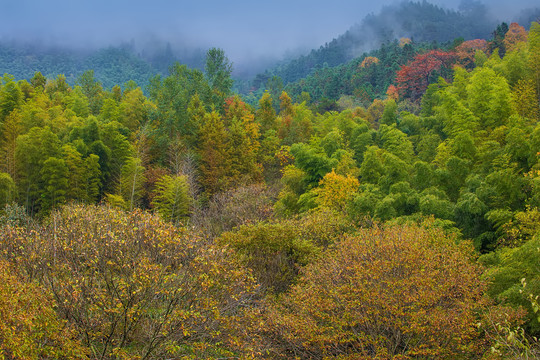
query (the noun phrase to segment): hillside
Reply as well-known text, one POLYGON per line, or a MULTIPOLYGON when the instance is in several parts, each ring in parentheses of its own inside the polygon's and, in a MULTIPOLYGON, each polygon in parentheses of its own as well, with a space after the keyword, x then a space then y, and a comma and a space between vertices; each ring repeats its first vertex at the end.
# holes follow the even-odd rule
POLYGON ((405 1, 394 5, 383 7, 380 13, 367 15, 359 24, 354 26, 348 31, 317 49, 313 50, 308 54, 270 69, 266 73, 258 75, 254 82, 254 87, 258 88, 265 85, 267 79, 273 76, 280 77, 285 85, 305 77, 314 71, 323 67, 334 67, 345 63, 365 52, 378 48, 384 43, 393 41, 402 37, 410 38, 418 43, 428 42, 445 43, 461 37, 467 40, 481 38, 485 39, 489 37, 491 32, 496 26, 495 21, 487 18, 487 10, 486 6, 476 2, 467 7, 462 7, 459 11, 442 8, 425 1, 419 2, 405 1))
MULTIPOLYGON (((529 27, 503 22, 493 27, 487 37, 439 42, 403 38, 390 40, 341 64, 320 66, 301 79, 284 84, 278 76, 270 77, 265 87, 242 96, 235 92, 232 63, 221 48, 211 48, 197 66, 176 62, 157 77, 164 65, 178 56, 169 45, 139 53, 132 45, 97 50, 73 51, 12 44, 1 50, 13 68, 0 76, 0 359, 117 360, 205 359, 300 360, 392 359, 473 360, 540 359, 540 23, 532 22, 529 27), (13 76, 43 62, 51 69, 67 73, 24 73, 31 78, 13 76)), ((423 3, 409 3, 410 9, 432 9, 435 28, 445 29, 437 8, 423 3)))
MULTIPOLYGON (((37 74, 28 82, 4 74, 0 89, 0 321, 0 350, 26 358, 102 359, 225 358, 287 359, 358 358, 414 358, 427 356, 439 359, 508 359, 517 351, 537 359, 540 352, 537 296, 540 292, 540 101, 540 24, 534 22, 529 32, 516 23, 499 27, 504 56, 484 41, 463 42, 451 49, 433 48, 420 49, 395 72, 395 86, 384 97, 359 105, 351 102, 336 111, 320 111, 281 92, 276 112, 270 94, 264 93, 255 109, 231 92, 231 66, 221 49, 209 51, 207 73, 177 63, 167 76, 153 78, 147 96, 137 87, 104 89, 90 71, 72 88, 62 76, 50 81, 37 74)), ((379 66, 374 56, 359 67, 379 66)), ((378 51, 408 51, 398 45, 378 51)))

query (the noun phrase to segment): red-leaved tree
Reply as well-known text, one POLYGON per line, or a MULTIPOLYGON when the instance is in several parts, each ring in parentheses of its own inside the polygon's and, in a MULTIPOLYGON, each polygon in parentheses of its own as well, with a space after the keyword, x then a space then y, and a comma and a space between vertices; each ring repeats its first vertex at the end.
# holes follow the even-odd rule
POLYGON ((472 40, 465 41, 455 48, 457 59, 457 63, 468 69, 474 67, 474 61, 476 52, 479 51, 487 52, 488 48, 488 44, 486 40, 482 39, 476 39, 472 40))
POLYGON ((403 65, 400 70, 396 73, 396 78, 397 86, 401 96, 409 98, 414 101, 419 100, 431 82, 437 77, 445 74, 445 70, 448 71, 454 63, 456 56, 455 52, 446 52, 439 50, 432 50, 427 53, 415 56, 414 60, 406 65, 403 65))

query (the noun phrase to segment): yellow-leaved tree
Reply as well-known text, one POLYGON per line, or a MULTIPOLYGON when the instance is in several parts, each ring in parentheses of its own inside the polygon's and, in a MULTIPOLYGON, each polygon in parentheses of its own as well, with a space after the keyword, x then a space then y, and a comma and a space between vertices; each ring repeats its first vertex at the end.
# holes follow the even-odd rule
POLYGON ((71 326, 66 326, 66 322, 60 319, 54 310, 56 305, 50 294, 43 288, 26 280, 17 274, 16 268, 4 260, 0 260, 0 359, 26 359, 30 360, 45 359, 87 359, 88 351, 76 338, 76 334, 71 326))
POLYGON ((457 243, 454 237, 445 235, 442 230, 427 223, 423 225, 390 225, 359 230, 331 247, 315 261, 305 267, 298 282, 282 297, 268 300, 264 311, 254 310, 255 327, 247 328, 246 336, 268 356, 264 358, 281 359, 295 358, 302 359, 463 359, 475 358, 485 350, 477 326, 477 315, 488 306, 483 299, 486 284, 479 278, 483 270, 474 260, 474 250, 470 242, 457 243))
MULTIPOLYGON (((38 282, 45 292, 53 294, 56 305, 56 314, 81 336, 79 340, 90 350, 92 359, 228 358, 237 350, 234 343, 234 319, 249 298, 253 285, 250 275, 236 262, 227 248, 217 247, 198 234, 162 221, 158 217, 136 210, 130 213, 108 207, 73 205, 53 211, 43 224, 22 228, 0 227, 0 256, 8 260, 28 279, 38 282)), ((15 333, 8 333, 15 341, 39 343, 42 326, 55 326, 52 330, 63 328, 47 319, 54 319, 51 302, 34 286, 27 285, 28 292, 21 293, 17 284, 5 291, 5 277, 0 267, 0 315, 7 320, 10 315, 2 315, 2 305, 5 301, 11 307, 9 297, 1 295, 11 292, 30 305, 20 306, 20 316, 28 316, 35 324, 28 323, 28 340, 15 333)), ((52 346, 59 352, 63 346, 52 346)), ((19 357, 33 359, 43 357, 19 357)))
POLYGON ((319 207, 339 211, 345 211, 349 202, 357 191, 360 185, 358 179, 350 175, 345 176, 338 174, 333 170, 331 172, 325 175, 319 183, 319 187, 314 190, 317 196, 316 201, 319 207))

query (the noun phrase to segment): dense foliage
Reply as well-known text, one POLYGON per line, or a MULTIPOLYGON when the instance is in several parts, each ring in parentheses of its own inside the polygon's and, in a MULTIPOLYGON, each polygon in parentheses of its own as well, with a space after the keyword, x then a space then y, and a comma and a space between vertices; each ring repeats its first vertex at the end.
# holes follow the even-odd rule
POLYGON ((450 48, 423 48, 404 38, 356 61, 357 77, 335 74, 352 92, 337 90, 333 102, 309 104, 310 93, 265 92, 253 107, 232 91, 231 64, 220 48, 207 52, 205 72, 175 63, 166 75, 151 78, 147 97, 134 82, 105 89, 92 71, 83 72, 72 87, 62 75, 50 79, 38 72, 27 82, 5 73, 0 88, 0 358, 185 359, 213 358, 386 359, 480 359, 535 358, 539 350, 533 336, 540 335, 538 316, 540 215, 540 25, 534 22, 528 32, 516 23, 499 25, 492 40, 455 41, 450 48), (378 87, 377 96, 353 97, 370 86, 378 87), (393 56, 401 62, 388 67, 393 56))
MULTIPOLYGON (((236 264, 226 248, 216 248, 195 232, 189 232, 162 221, 156 217, 135 210, 129 214, 108 208, 87 206, 68 206, 52 214, 45 225, 25 228, 6 226, 2 231, 1 253, 20 269, 22 278, 40 283, 44 290, 32 293, 35 297, 50 293, 55 302, 55 309, 58 316, 68 322, 80 336, 81 341, 90 351, 90 357, 100 359, 123 358, 158 359, 167 356, 192 356, 196 358, 229 354, 233 347, 229 326, 232 319, 247 300, 253 288, 249 275, 236 264)), ((60 332, 59 326, 52 322, 50 331, 60 332)), ((8 350, 18 349, 13 343, 6 343, 8 350)), ((40 338, 29 337, 26 341, 35 341, 34 346, 40 338)), ((43 316, 52 311, 45 308, 43 316)))
POLYGON ((261 330, 270 341, 268 358, 291 358, 293 354, 302 358, 366 358, 433 358, 442 359, 473 358, 478 348, 474 342, 480 339, 475 324, 476 312, 486 307, 481 301, 484 284, 479 281, 480 269, 471 260, 472 248, 466 243, 456 244, 453 238, 444 235, 441 230, 404 226, 392 226, 385 228, 363 229, 339 242, 322 257, 305 268, 302 278, 288 293, 277 301, 270 301, 267 312, 261 315, 266 321, 261 330))

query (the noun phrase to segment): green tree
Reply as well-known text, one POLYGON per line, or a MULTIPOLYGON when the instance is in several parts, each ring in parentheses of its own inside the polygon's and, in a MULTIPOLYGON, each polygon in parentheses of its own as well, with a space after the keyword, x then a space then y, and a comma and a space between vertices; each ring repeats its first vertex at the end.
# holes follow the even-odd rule
POLYGON ((152 202, 154 208, 166 221, 178 222, 189 215, 192 199, 190 195, 189 186, 187 178, 185 175, 179 175, 175 176, 165 175, 158 180, 154 191, 155 195, 152 202))
POLYGON ((533 79, 535 85, 536 93, 540 102, 540 23, 534 21, 531 25, 528 36, 528 40, 529 52, 530 55, 529 60, 530 68, 532 69, 533 79))
MULTIPOLYGON (((39 200, 42 193, 47 193, 46 186, 48 185, 43 183, 43 179, 40 172, 45 161, 50 158, 59 159, 61 155, 60 150, 60 142, 57 136, 47 127, 41 129, 36 127, 30 130, 27 134, 21 135, 17 138, 15 157, 19 179, 18 185, 20 193, 20 199, 31 214, 39 210, 39 200)), ((50 162, 52 172, 47 171, 48 175, 55 177, 54 172, 56 162, 54 160, 50 162)))
MULTIPOLYGON (((230 164, 229 174, 233 183, 259 181, 261 178, 262 165, 258 163, 260 145, 259 140, 259 125, 254 120, 254 115, 246 109, 239 112, 231 119, 228 134, 227 152, 229 156, 230 164)), ((240 106, 246 106, 242 101, 240 106)))
POLYGON ((37 89, 39 86, 41 89, 41 91, 43 91, 45 87, 47 80, 47 78, 46 77, 42 75, 42 73, 38 71, 39 72, 36 72, 30 81, 33 87, 37 89))
POLYGON ((201 172, 201 182, 206 192, 210 195, 219 192, 227 187, 227 180, 226 176, 229 172, 230 166, 230 159, 227 146, 228 136, 222 119, 218 113, 215 111, 206 115, 205 121, 200 130, 200 142, 199 153, 201 160, 200 170, 201 172))
POLYGON ((101 191, 102 186, 101 177, 102 179, 99 160, 99 156, 94 154, 90 154, 87 158, 84 159, 85 175, 85 199, 89 204, 96 203, 99 198, 101 191))
POLYGON ((126 127, 132 132, 144 125, 148 120, 149 114, 154 108, 154 104, 149 101, 144 95, 140 87, 135 88, 135 89, 125 92, 119 105, 120 117, 120 123, 126 127))
POLYGON ((218 108, 222 108, 225 98, 230 95, 233 82, 231 77, 232 69, 232 65, 222 49, 214 48, 210 48, 206 54, 205 71, 206 78, 210 87, 212 90, 212 103, 218 108))
POLYGON ((533 336, 537 336, 540 332, 540 323, 538 318, 533 310, 531 302, 529 301, 528 294, 538 294, 540 290, 540 265, 539 256, 540 240, 537 234, 534 238, 515 248, 504 247, 488 254, 483 255, 480 259, 481 263, 489 267, 484 276, 491 282, 487 293, 501 303, 510 304, 514 306, 523 306, 528 310, 527 323, 527 328, 533 336), (526 281, 527 287, 523 292, 522 281, 526 281))
POLYGON ((100 111, 100 117, 104 122, 117 121, 120 119, 120 111, 119 107, 117 103, 114 99, 110 98, 108 98, 103 100, 103 104, 100 111))
POLYGON ((42 212, 46 213, 65 201, 69 183, 69 169, 63 159, 51 157, 44 161, 40 173, 42 182, 45 187, 41 193, 40 203, 42 212))
POLYGON ((119 192, 126 204, 127 210, 131 211, 139 205, 142 199, 144 190, 143 186, 146 180, 144 173, 145 169, 141 164, 141 158, 130 157, 122 167, 119 185, 119 192))
MULTIPOLYGON (((469 132, 473 133, 479 131, 481 128, 481 122, 478 116, 466 106, 464 102, 460 100, 453 94, 446 92, 441 95, 441 101, 440 106, 436 108, 437 117, 443 119, 444 127, 444 133, 450 136, 455 136, 461 132, 469 132)), ((485 106, 481 110, 487 111, 489 104, 486 100, 486 96, 483 96, 479 101, 485 106)), ((481 104, 479 103, 475 109, 478 110, 481 104)), ((477 98, 481 95, 474 95, 477 98)))
POLYGON ((191 99, 187 110, 188 112, 189 121, 186 125, 186 140, 188 144, 192 147, 196 147, 198 145, 199 137, 199 131, 201 127, 204 122, 205 117, 207 113, 205 109, 204 105, 197 93, 191 99))
POLYGON ((484 66, 476 69, 470 79, 470 83, 467 87, 468 103, 468 107, 476 117, 478 117, 483 128, 489 130, 505 124, 512 111, 510 91, 508 84, 505 78, 497 74, 493 69, 484 66))
POLYGON ((98 162, 99 168, 99 172, 101 176, 100 182, 102 186, 102 191, 112 191, 114 186, 112 180, 115 178, 111 176, 112 156, 110 148, 105 145, 102 140, 98 140, 91 143, 89 147, 89 151, 90 155, 95 155, 98 162))
POLYGON ((496 30, 492 32, 493 38, 491 42, 489 42, 488 46, 489 50, 494 51, 498 51, 501 55, 502 57, 506 51, 504 40, 505 36, 509 29, 508 24, 504 22, 503 22, 497 26, 496 30))
POLYGON ((0 153, 2 160, 0 161, 0 165, 3 171, 7 172, 13 179, 17 179, 16 148, 16 143, 17 137, 22 133, 21 120, 21 115, 19 111, 12 111, 0 126, 1 133, 0 140, 0 153))
POLYGON ((402 181, 407 181, 410 179, 411 167, 407 162, 395 155, 386 151, 383 148, 381 156, 383 169, 383 176, 378 179, 378 183, 383 191, 388 191, 392 185, 402 181))
POLYGON ((269 78, 268 79, 265 85, 265 86, 270 95, 274 105, 273 105, 276 112, 280 109, 280 105, 278 101, 279 100, 284 88, 283 82, 281 78, 277 76, 273 76, 269 78))
POLYGON ((314 116, 312 112, 305 103, 299 104, 292 104, 287 94, 284 91, 280 99, 282 99, 281 105, 283 105, 278 120, 278 134, 281 139, 283 144, 290 145, 301 142, 308 142, 313 133, 313 122, 314 116))
POLYGON ((15 183, 9 174, 7 173, 0 172, 0 209, 4 209, 5 205, 9 204, 15 200, 16 192, 16 187, 15 183))
POLYGON ((309 184, 307 180, 308 178, 306 172, 293 165, 287 165, 282 171, 281 183, 284 185, 278 196, 278 200, 275 205, 276 212, 285 215, 297 214, 300 210, 299 197, 307 191, 309 184))
POLYGON ((380 178, 384 172, 381 155, 383 151, 376 146, 369 146, 365 152, 363 160, 360 167, 360 175, 362 182, 377 184, 380 178))
MULTIPOLYGON (((103 134, 101 137, 105 146, 110 150, 110 154, 109 163, 104 168, 101 162, 100 165, 103 172, 105 169, 109 169, 110 173, 109 175, 111 179, 115 180, 119 178, 123 166, 131 156, 135 155, 136 140, 133 145, 128 139, 114 123, 110 124, 106 124, 103 129, 103 134)), ((102 156, 96 153, 97 155, 102 156)))
POLYGON ((517 114, 523 118, 526 118, 531 120, 540 119, 540 111, 539 107, 538 98, 536 94, 534 83, 532 80, 519 80, 513 89, 512 93, 513 105, 515 110, 517 114))
POLYGON ((514 210, 518 210, 523 208, 526 197, 525 190, 528 185, 525 178, 514 168, 509 167, 503 169, 494 171, 487 176, 485 180, 485 192, 488 194, 485 198, 484 202, 490 206, 490 208, 500 208, 514 210))
POLYGON ((90 114, 89 100, 83 92, 82 88, 76 85, 72 92, 66 97, 66 101, 68 108, 74 112, 77 116, 83 118, 87 118, 90 114))
POLYGON ((89 107, 90 111, 93 115, 98 115, 103 103, 103 91, 102 84, 96 80, 94 74, 94 70, 86 70, 76 81, 76 85, 80 86, 84 95, 85 95, 88 100, 89 107))
POLYGON ((346 146, 345 140, 343 134, 336 128, 326 134, 321 140, 319 145, 323 148, 325 152, 328 157, 332 157, 338 150, 343 150, 346 146))
POLYGON ((384 195, 378 187, 372 184, 366 183, 360 185, 360 188, 353 198, 347 212, 351 218, 354 219, 360 223, 375 216, 375 211, 381 201, 384 197, 384 195))
POLYGON ((1 78, 0 85, 0 123, 4 121, 7 115, 22 104, 23 98, 23 94, 19 87, 15 81, 13 76, 8 74, 4 74, 1 78))
POLYGON ((54 101, 58 101, 62 102, 65 95, 67 95, 71 88, 67 82, 66 76, 60 73, 55 79, 51 81, 46 84, 45 91, 54 101))
POLYGON ((478 250, 485 251, 491 250, 493 246, 487 238, 478 237, 487 230, 489 230, 489 226, 488 221, 484 218, 489 208, 482 200, 481 201, 475 193, 466 192, 461 194, 456 204, 454 212, 454 217, 457 224, 462 231, 465 237, 475 239, 475 246, 478 250))
POLYGON ((288 94, 287 92, 283 91, 282 92, 279 98, 280 102, 279 106, 280 108, 280 115, 284 117, 291 116, 294 114, 294 110, 292 102, 292 100, 288 94))
POLYGON ((392 126, 383 125, 380 126, 379 132, 381 147, 386 150, 390 153, 398 157, 404 161, 410 163, 414 156, 414 152, 413 145, 410 140, 405 133, 392 126))
POLYGON ((269 130, 277 130, 276 115, 274 108, 272 104, 272 98, 269 92, 265 91, 262 96, 259 100, 259 108, 256 113, 255 118, 261 129, 261 134, 263 134, 269 130))
POLYGON ((382 124, 389 125, 396 124, 398 119, 397 112, 397 105, 395 101, 396 100, 391 99, 386 102, 380 123, 382 124))
MULTIPOLYGON (((118 123, 112 123, 108 124, 104 124, 101 137, 103 143, 110 151, 110 157, 107 169, 100 163, 103 172, 105 168, 110 172, 109 176, 114 180, 119 178, 122 167, 128 159, 136 154, 142 159, 142 155, 140 150, 144 149, 144 140, 142 142, 142 146, 140 146, 140 137, 133 136, 132 142, 129 141, 122 128, 118 126, 118 123)), ((145 134, 145 129, 141 129, 137 134, 142 136, 144 138, 145 134)))
POLYGON ((355 159, 359 165, 361 164, 364 158, 364 154, 368 146, 374 145, 374 137, 375 131, 369 128, 369 127, 366 123, 362 123, 351 132, 350 141, 350 148, 354 151, 355 159))
POLYGON ((425 189, 430 187, 434 182, 434 170, 432 165, 426 162, 420 160, 413 163, 413 176, 411 180, 411 184, 416 190, 421 191, 425 189))
POLYGON ((306 173, 306 182, 312 186, 316 186, 323 177, 339 164, 337 159, 328 157, 324 151, 303 143, 293 144, 290 150, 295 159, 295 166, 302 170, 306 173))
POLYGON ((263 134, 260 141, 259 162, 263 166, 264 174, 266 180, 275 179, 279 177, 280 162, 276 154, 279 151, 281 142, 275 130, 269 130, 263 134))
POLYGON ((68 187, 65 196, 67 200, 75 200, 84 201, 86 198, 85 193, 86 171, 82 157, 82 156, 71 144, 65 144, 62 148, 62 159, 64 160, 68 170, 68 187))
POLYGON ((160 151, 160 155, 164 160, 171 139, 183 138, 192 135, 193 125, 189 116, 188 108, 193 96, 198 95, 205 108, 209 107, 212 102, 212 91, 202 72, 198 70, 189 69, 187 66, 176 63, 169 70, 170 75, 163 80, 159 77, 153 79, 149 87, 150 99, 156 104, 156 109, 152 112, 151 123, 154 130, 152 137, 156 144, 156 150, 160 151))

